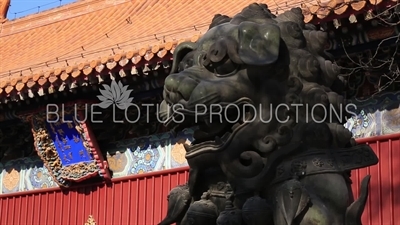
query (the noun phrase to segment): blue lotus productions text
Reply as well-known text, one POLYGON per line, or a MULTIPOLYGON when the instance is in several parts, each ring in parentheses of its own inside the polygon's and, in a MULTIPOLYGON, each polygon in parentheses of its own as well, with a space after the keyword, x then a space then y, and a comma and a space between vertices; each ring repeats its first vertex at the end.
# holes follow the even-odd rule
MULTIPOLYGON (((294 117, 297 124, 301 116, 301 121, 319 123, 339 121, 341 123, 346 122, 349 118, 344 115, 358 116, 355 112, 357 108, 355 104, 340 105, 338 108, 331 105, 328 107, 322 104, 316 104, 312 106, 305 104, 280 104, 276 106, 270 106, 268 111, 265 106, 260 104, 258 108, 251 104, 244 104, 240 105, 232 104, 225 105, 215 104, 208 105, 200 104, 196 104, 193 111, 190 114, 192 120, 196 123, 207 120, 210 123, 221 123, 225 121, 231 123, 235 123, 240 120, 246 123, 252 122, 256 120, 266 123, 270 123, 273 119, 281 123, 285 123, 294 117), (282 109, 291 110, 292 114, 282 118, 282 109), (246 112, 251 112, 251 118, 245 117, 246 112), (319 117, 314 116, 317 109, 319 117), (236 115, 236 118, 232 118, 231 114, 236 115), (304 111, 308 112, 304 115, 304 111), (231 112, 238 111, 235 113, 231 112)), ((132 103, 123 108, 124 116, 123 120, 116 118, 116 111, 122 109, 116 109, 115 105, 112 105, 113 110, 112 117, 114 123, 136 123, 145 119, 147 123, 152 122, 156 118, 160 123, 164 123, 168 120, 172 120, 177 124, 184 122, 187 115, 182 112, 185 106, 178 104, 168 106, 168 110, 164 111, 164 116, 160 116, 161 104, 142 104, 138 105, 132 103), (135 116, 129 115, 130 110, 138 111, 135 116)), ((86 105, 83 108, 76 105, 73 106, 73 112, 71 112, 71 106, 68 107, 69 113, 66 112, 64 105, 48 104, 46 108, 46 121, 49 123, 63 122, 62 123, 72 122, 66 119, 66 115, 73 115, 75 121, 80 122, 102 123, 103 121, 94 119, 94 117, 102 114, 97 104, 86 105), (78 116, 78 111, 84 112, 78 116)))

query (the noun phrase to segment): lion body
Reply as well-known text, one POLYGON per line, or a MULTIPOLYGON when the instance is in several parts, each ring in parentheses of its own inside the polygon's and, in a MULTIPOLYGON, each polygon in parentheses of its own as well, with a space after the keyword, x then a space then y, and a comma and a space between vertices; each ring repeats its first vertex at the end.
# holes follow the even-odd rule
MULTIPOLYGON (((202 105, 209 110, 214 105, 234 104, 243 109, 246 104, 252 106, 254 110, 237 113, 243 118, 253 117, 252 121, 230 123, 226 121, 207 121, 215 118, 210 112, 200 119, 209 127, 195 133, 195 140, 200 143, 186 147, 186 156, 191 170, 189 178, 189 191, 194 203, 190 206, 182 224, 191 221, 199 224, 204 213, 197 213, 203 210, 208 212, 209 216, 206 221, 219 215, 224 210, 224 206, 218 198, 220 191, 213 189, 214 185, 221 182, 232 188, 235 206, 242 210, 249 208, 257 211, 256 206, 250 207, 249 201, 259 195, 272 206, 256 216, 250 216, 243 211, 244 224, 263 224, 268 221, 274 221, 274 224, 316 224, 355 224, 355 221, 346 221, 348 208, 353 201, 348 171, 377 163, 377 158, 368 146, 355 147, 349 131, 341 125, 343 118, 335 118, 334 113, 343 111, 346 104, 342 91, 343 82, 339 76, 340 68, 325 57, 324 46, 327 41, 327 34, 308 25, 304 24, 301 9, 295 8, 278 16, 272 15, 265 4, 251 4, 233 18, 216 14, 208 30, 197 43, 181 43, 175 50, 171 74, 165 79, 164 96, 164 106, 181 104, 188 116, 198 113, 198 105, 202 105), (352 162, 342 165, 337 159, 356 151, 372 154, 371 158, 361 163, 352 162), (200 203, 208 206, 217 205, 218 212, 214 215, 212 210, 202 209, 200 203), (204 204, 211 199, 201 198, 203 192, 211 193, 213 203, 204 204), (274 218, 266 218, 271 214, 274 218)), ((355 211, 360 212, 364 207, 361 203, 355 211)))

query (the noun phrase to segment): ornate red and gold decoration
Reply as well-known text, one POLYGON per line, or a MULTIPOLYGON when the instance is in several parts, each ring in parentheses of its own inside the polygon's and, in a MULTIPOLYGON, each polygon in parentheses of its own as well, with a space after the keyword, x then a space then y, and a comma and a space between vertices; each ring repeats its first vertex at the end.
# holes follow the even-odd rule
POLYGON ((102 176, 106 179, 111 178, 106 168, 106 164, 102 157, 96 141, 93 136, 85 118, 89 107, 84 103, 76 103, 72 104, 59 106, 53 105, 56 110, 49 111, 49 107, 38 111, 23 115, 18 115, 21 119, 31 122, 35 148, 47 168, 60 186, 67 187, 71 185, 71 182, 79 182, 95 176, 102 176))

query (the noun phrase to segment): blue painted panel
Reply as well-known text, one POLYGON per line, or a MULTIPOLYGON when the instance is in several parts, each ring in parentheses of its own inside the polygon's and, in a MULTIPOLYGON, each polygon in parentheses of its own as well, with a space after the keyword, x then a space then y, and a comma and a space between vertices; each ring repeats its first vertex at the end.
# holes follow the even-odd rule
POLYGON ((80 133, 76 130, 74 122, 67 122, 70 121, 74 121, 73 115, 65 115, 64 120, 65 124, 60 121, 53 123, 46 122, 46 127, 48 131, 58 153, 60 157, 63 166, 66 166, 83 162, 91 162, 92 159, 89 153, 84 146, 82 138, 80 133))

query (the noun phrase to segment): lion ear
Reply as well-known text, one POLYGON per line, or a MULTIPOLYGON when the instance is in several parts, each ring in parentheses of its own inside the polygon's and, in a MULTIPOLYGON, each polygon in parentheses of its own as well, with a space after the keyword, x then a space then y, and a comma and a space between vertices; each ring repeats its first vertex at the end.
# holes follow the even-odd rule
POLYGON ((182 60, 188 53, 193 51, 196 47, 196 43, 192 42, 183 42, 176 46, 176 47, 173 54, 173 62, 172 67, 170 72, 171 74, 174 73, 178 72, 178 68, 180 63, 182 60))
POLYGON ((246 21, 241 23, 240 24, 238 29, 239 33, 239 56, 242 61, 246 64, 251 65, 266 65, 274 63, 279 58, 280 40, 281 36, 279 27, 273 24, 260 24, 252 22, 246 21))

